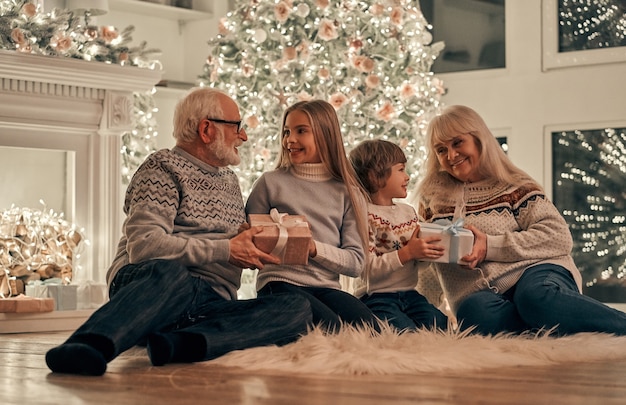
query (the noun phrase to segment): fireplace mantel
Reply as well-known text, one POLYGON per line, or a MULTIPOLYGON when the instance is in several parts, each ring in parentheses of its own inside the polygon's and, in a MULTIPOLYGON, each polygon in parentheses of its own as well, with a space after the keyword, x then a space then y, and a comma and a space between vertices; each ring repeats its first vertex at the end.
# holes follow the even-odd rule
MULTIPOLYGON (((51 57, 0 50, 0 147, 32 148, 67 152, 72 157, 68 196, 66 217, 84 229, 90 243, 89 252, 85 252, 81 272, 76 274, 77 279, 104 282, 105 273, 114 255, 121 229, 123 192, 121 169, 121 135, 132 128, 133 93, 149 91, 161 78, 161 71, 58 57, 51 57)), ((14 176, 19 176, 20 169, 16 168, 14 176)))

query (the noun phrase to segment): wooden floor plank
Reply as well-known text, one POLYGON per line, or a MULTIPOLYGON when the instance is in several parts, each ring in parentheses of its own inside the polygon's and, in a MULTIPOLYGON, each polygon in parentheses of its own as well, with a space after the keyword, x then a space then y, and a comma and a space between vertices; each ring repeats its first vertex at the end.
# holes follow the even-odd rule
POLYGON ((353 376, 293 374, 266 371, 252 372, 242 368, 221 366, 208 363, 151 367, 144 348, 133 349, 111 362, 105 375, 101 377, 85 377, 50 373, 45 364, 44 355, 48 349, 64 341, 68 333, 31 333, 27 334, 0 335, 0 403, 5 404, 169 404, 312 404, 378 405, 392 403, 475 404, 624 404, 626 400, 626 361, 610 363, 576 363, 563 366, 535 367, 510 367, 459 373, 426 373, 411 375, 375 376, 371 375, 353 376))

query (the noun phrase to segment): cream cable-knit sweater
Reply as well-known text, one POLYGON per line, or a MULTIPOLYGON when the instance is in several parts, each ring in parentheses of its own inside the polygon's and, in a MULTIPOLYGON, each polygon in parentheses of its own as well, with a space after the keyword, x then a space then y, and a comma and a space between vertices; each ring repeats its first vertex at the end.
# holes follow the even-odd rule
POLYGON ((246 214, 268 214, 273 207, 281 213, 306 216, 316 245, 317 255, 309 260, 309 265, 267 265, 258 273, 257 291, 270 281, 282 281, 301 286, 310 286, 340 289, 340 275, 355 277, 360 276, 365 266, 365 255, 358 230, 356 217, 345 183, 332 179, 322 164, 301 164, 288 170, 280 169, 264 173, 256 182, 247 201, 246 214))
MULTIPOLYGON (((460 197, 465 203, 465 225, 472 225, 487 234, 487 253, 485 261, 475 270, 453 264, 434 264, 444 292, 454 313, 462 299, 474 292, 490 288, 496 292, 503 293, 517 282, 526 268, 543 263, 550 263, 562 266, 571 272, 579 288, 583 288, 581 275, 570 255, 573 243, 567 224, 556 208, 546 197, 539 187, 530 182, 520 185, 501 184, 492 179, 468 184, 458 190, 465 195, 460 197)), ((419 216, 429 222, 441 219, 453 220, 455 207, 446 207, 434 212, 426 208, 424 201, 420 201, 419 216)))

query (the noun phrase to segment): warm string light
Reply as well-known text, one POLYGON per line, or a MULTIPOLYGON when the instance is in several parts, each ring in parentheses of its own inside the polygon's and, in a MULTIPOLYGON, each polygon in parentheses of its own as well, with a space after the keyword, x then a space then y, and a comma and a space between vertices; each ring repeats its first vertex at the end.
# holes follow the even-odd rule
POLYGON ((121 150, 122 158, 122 180, 125 185, 129 184, 130 180, 137 169, 149 154, 153 153, 156 149, 157 123, 154 113, 158 111, 153 95, 155 90, 144 93, 135 92, 133 95, 134 100, 133 107, 133 130, 126 132, 122 135, 122 146, 121 150))
POLYGON ((272 169, 280 148, 281 118, 285 107, 301 100, 320 98, 331 102, 335 107, 341 123, 346 146, 349 150, 362 140, 378 137, 388 139, 402 146, 407 154, 407 170, 414 186, 425 157, 424 137, 426 124, 441 108, 440 98, 445 92, 442 82, 430 72, 431 65, 443 47, 442 43, 432 44, 431 28, 418 7, 417 2, 408 0, 383 0, 375 1, 339 0, 335 1, 307 0, 294 1, 280 0, 257 1, 239 0, 232 13, 220 20, 218 36, 209 41, 211 50, 200 79, 202 85, 218 87, 230 93, 241 105, 249 140, 241 149, 242 163, 235 169, 239 171, 243 192, 247 195, 253 183, 264 171, 272 169))
POLYGON ((44 210, 35 210, 28 208, 13 207, 0 213, 0 266, 3 271, 8 271, 9 276, 21 279, 25 285, 28 281, 55 278, 60 278, 66 285, 70 282, 75 271, 80 271, 79 259, 84 245, 89 243, 84 236, 84 231, 64 219, 62 213, 56 213, 52 210, 46 210, 45 204, 41 202, 44 206, 44 210))

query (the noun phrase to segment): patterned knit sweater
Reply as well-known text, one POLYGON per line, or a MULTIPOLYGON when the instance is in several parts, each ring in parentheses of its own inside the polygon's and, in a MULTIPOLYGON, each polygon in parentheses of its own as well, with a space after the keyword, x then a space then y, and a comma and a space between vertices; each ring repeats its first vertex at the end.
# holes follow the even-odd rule
MULTIPOLYGON (((435 267, 443 289, 453 311, 456 312, 460 302, 471 293, 489 288, 498 293, 502 293, 514 286, 526 268, 543 263, 550 263, 562 266, 571 272, 580 290, 582 286, 581 275, 570 255, 573 243, 567 224, 556 208, 547 198, 536 184, 529 182, 518 186, 500 183, 492 179, 459 186, 459 197, 464 203, 466 225, 472 225, 487 234, 487 252, 485 260, 478 268, 472 269, 453 264, 435 263, 435 267)), ((420 201, 418 212, 421 217, 430 222, 440 219, 453 220, 455 207, 441 207, 434 212, 426 207, 425 201, 420 201)))
MULTIPOLYGON (((403 265, 399 258, 398 250, 405 246, 418 225, 418 218, 414 208, 408 204, 399 203, 389 206, 385 206, 368 203, 369 240, 369 252, 367 264, 367 280, 361 280, 366 286, 368 294, 415 290, 418 280, 418 260, 411 260, 403 265)), ((364 295, 362 289, 357 289, 357 295, 364 295)))
POLYGON ((333 179, 321 164, 301 164, 288 170, 280 169, 264 173, 256 182, 247 201, 246 214, 268 214, 273 207, 281 213, 306 216, 316 245, 317 255, 309 260, 308 265, 266 265, 259 271, 257 281, 257 291, 270 281, 282 281, 297 285, 340 289, 340 275, 355 277, 360 276, 365 266, 365 254, 358 231, 356 217, 345 183, 333 179))
POLYGON ((241 277, 241 269, 228 263, 229 255, 229 238, 236 234, 240 225, 245 221, 243 201, 237 177, 230 168, 214 168, 175 146, 172 150, 161 150, 150 155, 136 172, 126 192, 124 211, 126 215, 116 256, 107 274, 107 281, 109 285, 120 268, 129 263, 139 263, 153 259, 176 260, 188 267, 190 271, 210 281, 214 289, 226 299, 236 299, 241 277))

